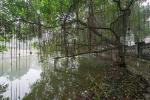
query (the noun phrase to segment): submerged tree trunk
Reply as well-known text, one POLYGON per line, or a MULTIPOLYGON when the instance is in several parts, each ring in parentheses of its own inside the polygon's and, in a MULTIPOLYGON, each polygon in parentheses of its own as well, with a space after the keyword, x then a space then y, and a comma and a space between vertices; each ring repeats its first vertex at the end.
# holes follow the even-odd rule
POLYGON ((113 22, 112 21, 111 28, 117 36, 116 41, 118 46, 116 56, 116 62, 119 63, 120 68, 121 67, 125 67, 125 50, 126 38, 127 30, 129 27, 128 28, 129 17, 131 12, 130 9, 130 5, 128 8, 124 9, 122 9, 119 1, 118 1, 119 3, 117 3, 119 8, 118 15, 119 15, 117 19, 113 22))
POLYGON ((124 46, 122 45, 121 44, 118 48, 118 55, 117 53, 118 58, 117 56, 118 60, 117 58, 118 61, 117 61, 120 67, 125 67, 126 66, 125 61, 125 57, 124 46))

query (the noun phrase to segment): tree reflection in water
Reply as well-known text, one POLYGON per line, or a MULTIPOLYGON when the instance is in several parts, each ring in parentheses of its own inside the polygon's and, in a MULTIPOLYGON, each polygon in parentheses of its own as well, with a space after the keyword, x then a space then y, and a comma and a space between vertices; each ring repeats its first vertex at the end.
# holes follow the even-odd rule
MULTIPOLYGON (((35 83, 32 87, 32 91, 24 97, 24 100, 35 100, 130 100, 145 99, 145 94, 148 94, 147 88, 150 87, 148 83, 144 78, 139 75, 134 74, 129 71, 125 68, 121 68, 116 64, 115 63, 110 65, 111 62, 110 62, 103 60, 97 60, 97 58, 90 58, 82 57, 77 60, 79 65, 76 69, 76 67, 65 67, 64 61, 62 66, 58 68, 53 71, 46 70, 41 74, 42 78, 41 80, 35 83)), ((75 63, 76 65, 77 67, 77 63, 75 63)))
POLYGON ((0 87, 0 100, 10 100, 8 98, 4 98, 3 95, 4 91, 5 93, 8 86, 7 84, 1 84, 0 87))

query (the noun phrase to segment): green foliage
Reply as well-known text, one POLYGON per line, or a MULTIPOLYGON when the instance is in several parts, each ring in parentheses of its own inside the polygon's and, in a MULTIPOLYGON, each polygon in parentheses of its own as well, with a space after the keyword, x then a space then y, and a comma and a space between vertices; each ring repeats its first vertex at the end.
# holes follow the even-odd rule
MULTIPOLYGON (((2 43, 10 41, 9 40, 9 38, 1 36, 0 37, 0 42, 2 43)), ((7 47, 3 44, 4 45, 0 45, 0 52, 6 51, 7 49, 7 47)))
POLYGON ((131 30, 132 33, 134 34, 135 38, 141 39, 139 40, 135 40, 138 41, 139 41, 145 38, 145 37, 149 35, 150 31, 149 22, 148 20, 150 16, 149 13, 150 12, 149 5, 147 6, 139 6, 139 3, 135 3, 135 5, 133 7, 131 13, 132 11, 130 18, 130 26, 129 26, 131 30))
POLYGON ((5 46, 0 46, 0 52, 6 51, 7 49, 7 47, 5 46))

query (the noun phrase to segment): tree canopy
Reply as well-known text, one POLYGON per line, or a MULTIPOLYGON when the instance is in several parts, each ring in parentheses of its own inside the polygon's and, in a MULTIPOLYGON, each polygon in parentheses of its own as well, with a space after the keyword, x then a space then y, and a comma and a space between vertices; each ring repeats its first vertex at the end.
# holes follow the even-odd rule
POLYGON ((1 12, 1 38, 5 38, 0 40, 2 41, 7 37, 12 38, 10 37, 15 37, 21 40, 30 40, 35 37, 40 40, 39 46, 45 48, 42 46, 47 46, 46 49, 47 52, 52 53, 59 51, 66 56, 70 56, 83 54, 95 52, 99 52, 99 46, 107 45, 111 47, 114 47, 118 45, 122 44, 120 38, 126 36, 130 31, 135 35, 136 41, 140 41, 150 32, 149 25, 149 5, 145 6, 140 5, 146 0, 31 0, 1 0, 1 8, 0 6, 1 12), (48 39, 44 40, 43 38, 43 34, 49 34, 44 36, 48 39), (3 28, 6 31, 3 34, 3 28), (42 40, 45 43, 41 43, 42 40))

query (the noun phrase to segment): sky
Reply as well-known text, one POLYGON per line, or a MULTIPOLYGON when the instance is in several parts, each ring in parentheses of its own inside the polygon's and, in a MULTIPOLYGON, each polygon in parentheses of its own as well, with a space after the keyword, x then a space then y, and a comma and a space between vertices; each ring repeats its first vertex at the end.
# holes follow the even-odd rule
POLYGON ((147 1, 143 3, 143 5, 147 5, 149 3, 150 5, 150 0, 147 0, 147 1))

